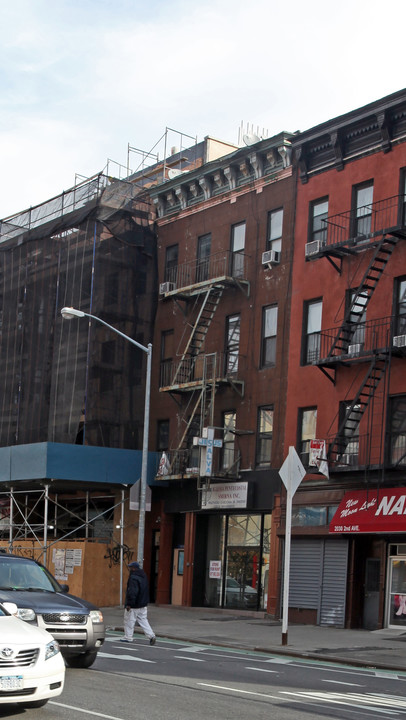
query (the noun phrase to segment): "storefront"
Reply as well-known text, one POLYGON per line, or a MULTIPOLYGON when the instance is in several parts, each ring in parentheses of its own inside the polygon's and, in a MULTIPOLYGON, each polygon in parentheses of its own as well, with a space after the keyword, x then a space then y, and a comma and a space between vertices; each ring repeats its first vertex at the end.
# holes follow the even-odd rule
POLYGON ((350 571, 358 569, 361 579, 358 591, 364 597, 356 598, 356 589, 349 593, 353 598, 353 606, 359 605, 363 628, 374 629, 381 626, 392 627, 406 627, 406 488, 382 488, 371 490, 357 490, 346 492, 330 524, 330 533, 339 536, 351 536, 353 548, 353 561, 350 571))
MULTIPOLYGON (((245 610, 262 610, 266 608, 267 599, 270 546, 271 515, 255 511, 247 512, 247 482, 214 484, 202 499, 202 509, 197 518, 196 533, 197 561, 194 566, 204 569, 204 576, 196 577, 194 585, 202 588, 201 604, 212 607, 221 607, 245 610)), ((195 604, 200 604, 195 592, 195 604)))

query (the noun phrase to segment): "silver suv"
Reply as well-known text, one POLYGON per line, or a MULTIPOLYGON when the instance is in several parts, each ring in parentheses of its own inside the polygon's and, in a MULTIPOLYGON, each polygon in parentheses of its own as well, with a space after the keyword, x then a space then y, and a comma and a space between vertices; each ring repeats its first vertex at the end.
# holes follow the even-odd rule
POLYGON ((72 667, 88 668, 93 664, 97 656, 97 652, 104 643, 105 631, 102 612, 93 604, 69 594, 67 585, 60 585, 48 570, 40 563, 32 559, 0 553, 0 602, 14 602, 18 607, 18 615, 22 619, 48 631, 59 643, 61 651, 68 665, 72 667))

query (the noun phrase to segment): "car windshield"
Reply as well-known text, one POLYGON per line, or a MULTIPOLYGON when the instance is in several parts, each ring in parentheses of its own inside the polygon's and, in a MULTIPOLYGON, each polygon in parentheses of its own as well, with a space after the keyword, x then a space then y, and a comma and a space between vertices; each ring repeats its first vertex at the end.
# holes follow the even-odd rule
POLYGON ((32 590, 55 592, 61 590, 58 584, 52 577, 45 568, 31 561, 22 559, 17 561, 13 561, 5 559, 0 559, 0 589, 7 590, 32 590))

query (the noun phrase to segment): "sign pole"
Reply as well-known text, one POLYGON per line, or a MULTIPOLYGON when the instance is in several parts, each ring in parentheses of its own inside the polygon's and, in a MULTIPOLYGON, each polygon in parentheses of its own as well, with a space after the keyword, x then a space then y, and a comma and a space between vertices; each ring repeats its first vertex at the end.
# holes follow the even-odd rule
POLYGON ((286 646, 288 641, 288 620, 289 598, 290 563, 291 533, 292 505, 292 494, 290 488, 287 488, 286 497, 286 511, 285 534, 285 545, 284 568, 283 604, 282 631, 282 646, 286 646))
POLYGON ((290 558, 291 536, 292 510, 292 498, 306 473, 305 469, 294 447, 290 445, 288 454, 279 472, 281 478, 286 489, 286 510, 285 533, 284 581, 283 588, 283 604, 282 627, 282 645, 287 645, 288 635, 289 586, 290 574, 290 558))

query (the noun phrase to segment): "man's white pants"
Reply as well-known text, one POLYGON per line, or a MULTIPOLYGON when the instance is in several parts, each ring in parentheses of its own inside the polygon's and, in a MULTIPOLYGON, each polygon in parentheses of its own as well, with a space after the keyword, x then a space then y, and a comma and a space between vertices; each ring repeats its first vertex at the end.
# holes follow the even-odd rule
POLYGON ((150 639, 156 636, 150 625, 147 618, 147 606, 140 608, 132 608, 129 610, 125 609, 124 614, 124 635, 125 639, 131 641, 133 638, 135 624, 137 621, 139 625, 149 639, 150 639))

